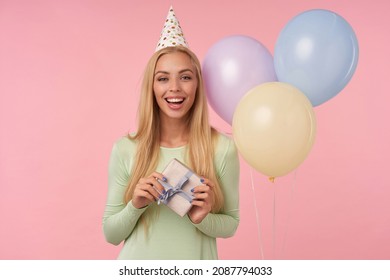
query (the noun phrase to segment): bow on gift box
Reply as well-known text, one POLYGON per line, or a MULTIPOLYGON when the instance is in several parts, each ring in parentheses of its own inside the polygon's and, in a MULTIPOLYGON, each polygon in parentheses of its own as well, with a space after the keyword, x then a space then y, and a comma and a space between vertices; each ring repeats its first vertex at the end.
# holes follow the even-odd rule
POLYGON ((193 173, 192 171, 188 171, 180 180, 175 186, 170 185, 170 184, 159 179, 158 178, 158 182, 165 188, 165 193, 161 194, 160 198, 158 201, 158 206, 162 201, 162 203, 167 204, 172 197, 177 194, 184 198, 185 199, 190 203, 192 202, 193 196, 182 190, 183 186, 188 182, 190 177, 194 174, 193 173))

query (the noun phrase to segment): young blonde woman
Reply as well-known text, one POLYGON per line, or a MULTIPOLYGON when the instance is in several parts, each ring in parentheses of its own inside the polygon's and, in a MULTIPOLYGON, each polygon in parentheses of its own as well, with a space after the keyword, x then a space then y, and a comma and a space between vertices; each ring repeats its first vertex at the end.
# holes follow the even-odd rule
POLYGON ((147 65, 142 85, 138 116, 138 132, 119 139, 114 145, 109 164, 109 185, 107 201, 103 221, 103 227, 106 240, 115 245, 125 242, 119 255, 118 259, 218 259, 216 237, 226 238, 233 236, 239 223, 238 195, 239 163, 236 149, 232 140, 216 131, 209 124, 206 98, 203 86, 200 63, 194 54, 185 46, 162 47, 151 58, 147 65), (186 164, 196 173, 202 176, 198 186, 193 189, 192 209, 183 217, 179 216, 164 204, 156 203, 164 189, 156 179, 165 180, 161 172, 174 157, 186 164))

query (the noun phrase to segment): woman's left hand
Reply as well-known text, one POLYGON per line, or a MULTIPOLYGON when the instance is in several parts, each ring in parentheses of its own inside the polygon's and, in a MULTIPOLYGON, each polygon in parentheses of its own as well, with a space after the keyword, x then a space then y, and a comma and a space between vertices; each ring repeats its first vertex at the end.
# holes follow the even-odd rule
POLYGON ((203 185, 196 186, 193 190, 193 194, 194 198, 192 202, 192 207, 188 213, 189 217, 194 224, 200 223, 207 215, 211 211, 214 195, 212 189, 214 187, 214 183, 207 178, 203 178, 203 185))

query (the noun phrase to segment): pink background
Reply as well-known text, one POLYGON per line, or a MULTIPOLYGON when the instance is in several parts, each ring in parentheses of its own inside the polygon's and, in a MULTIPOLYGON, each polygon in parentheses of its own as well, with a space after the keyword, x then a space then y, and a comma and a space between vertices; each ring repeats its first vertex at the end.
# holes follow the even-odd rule
MULTIPOLYGON (((140 81, 146 61, 153 52, 169 7, 172 2, 190 46, 202 61, 209 47, 225 36, 236 34, 248 35, 262 42, 272 53, 279 32, 292 17, 306 10, 317 8, 329 9, 343 16, 353 27, 359 40, 360 56, 357 71, 349 84, 338 96, 316 108, 318 132, 316 142, 306 161, 293 173, 278 179, 272 184, 261 174, 253 172, 253 190, 249 166, 242 161, 240 192, 241 220, 239 229, 233 238, 219 241, 220 259, 362 259, 390 259, 390 167, 389 90, 387 86, 390 61, 388 28, 390 24, 389 4, 382 0, 363 1, 335 0, 209 1, 158 1, 130 0, 104 1, 0 0, 0 259, 115 259, 120 249, 105 242, 101 226, 107 187, 107 164, 113 142, 119 137, 134 129, 140 81)), ((220 131, 231 132, 230 127, 212 111, 212 122, 220 131)))

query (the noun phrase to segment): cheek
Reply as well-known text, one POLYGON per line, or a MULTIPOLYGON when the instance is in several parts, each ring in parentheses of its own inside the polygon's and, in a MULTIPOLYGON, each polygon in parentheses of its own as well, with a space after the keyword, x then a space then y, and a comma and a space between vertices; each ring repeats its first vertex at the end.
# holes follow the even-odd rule
POLYGON ((153 89, 154 95, 157 100, 158 100, 163 96, 164 92, 165 92, 163 87, 156 85, 158 86, 154 86, 153 89))
POLYGON ((157 96, 159 91, 158 87, 155 85, 153 87, 153 92, 155 96, 157 96))
POLYGON ((194 84, 189 85, 187 89, 187 93, 190 93, 188 94, 194 97, 196 95, 197 89, 197 85, 196 83, 194 84))
POLYGON ((153 88, 153 92, 154 102, 156 102, 158 106, 160 104, 161 100, 160 96, 159 98, 159 93, 158 88, 154 87, 153 88))
POLYGON ((165 83, 154 81, 153 84, 153 91, 158 94, 158 93, 163 91, 167 88, 168 84, 166 83, 165 83))
POLYGON ((196 96, 197 94, 196 89, 197 88, 193 89, 190 96, 189 97, 191 105, 193 105, 195 102, 196 96))

